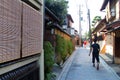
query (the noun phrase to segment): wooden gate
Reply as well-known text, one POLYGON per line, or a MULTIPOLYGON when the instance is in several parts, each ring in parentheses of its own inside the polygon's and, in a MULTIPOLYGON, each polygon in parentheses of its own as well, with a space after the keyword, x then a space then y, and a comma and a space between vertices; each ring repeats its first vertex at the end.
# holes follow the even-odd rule
POLYGON ((115 57, 119 57, 120 59, 120 31, 116 31, 115 34, 115 57))

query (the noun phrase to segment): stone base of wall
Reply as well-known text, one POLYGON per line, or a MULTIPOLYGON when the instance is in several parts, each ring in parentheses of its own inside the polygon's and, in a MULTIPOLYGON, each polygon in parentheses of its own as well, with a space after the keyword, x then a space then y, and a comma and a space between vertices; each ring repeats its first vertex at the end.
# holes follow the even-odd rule
POLYGON ((116 64, 120 64, 120 58, 116 57, 115 58, 115 62, 116 64))

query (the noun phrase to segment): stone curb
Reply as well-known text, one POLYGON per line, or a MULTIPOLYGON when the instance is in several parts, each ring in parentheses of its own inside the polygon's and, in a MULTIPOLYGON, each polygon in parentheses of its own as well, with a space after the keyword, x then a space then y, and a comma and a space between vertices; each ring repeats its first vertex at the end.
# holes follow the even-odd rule
POLYGON ((64 64, 63 63, 64 66, 61 73, 60 74, 56 80, 65 80, 69 70, 71 65, 74 58, 74 56, 76 52, 75 50, 72 54, 64 64))
POLYGON ((100 60, 105 68, 110 71, 110 72, 120 80, 120 78, 114 70, 105 62, 101 56, 100 55, 100 60))

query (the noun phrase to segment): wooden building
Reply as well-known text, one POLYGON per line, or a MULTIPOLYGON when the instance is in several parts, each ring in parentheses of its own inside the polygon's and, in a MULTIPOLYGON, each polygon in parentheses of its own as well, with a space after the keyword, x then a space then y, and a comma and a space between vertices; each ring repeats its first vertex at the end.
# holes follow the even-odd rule
POLYGON ((106 42, 106 35, 107 37, 106 31, 107 33, 106 26, 106 19, 105 18, 101 20, 96 23, 94 27, 95 27, 95 28, 92 33, 92 39, 98 38, 97 39, 100 46, 100 50, 101 48, 100 53, 105 54, 106 52, 106 45, 107 47, 106 42))
POLYGON ((104 0, 103 4, 101 8, 101 10, 102 12, 105 8, 106 13, 106 17, 107 25, 106 23, 107 34, 109 35, 106 39, 108 40, 108 44, 110 44, 110 46, 108 50, 110 51, 109 54, 111 54, 113 57, 113 62, 118 63, 120 63, 120 50, 119 52, 120 48, 120 40, 119 42, 120 38, 120 1, 118 0, 104 0))
POLYGON ((56 16, 56 15, 51 12, 46 6, 45 9, 45 24, 44 31, 45 29, 44 34, 44 41, 50 41, 52 44, 54 48, 56 43, 55 40, 56 42, 55 38, 56 40, 56 35, 60 35, 62 37, 67 40, 71 40, 71 37, 69 33, 63 30, 62 26, 59 25, 59 21, 60 21, 56 16))
POLYGON ((44 64, 43 55, 43 10, 42 12, 43 1, 37 0, 0 0, 0 80, 44 80, 44 73, 43 69, 44 67, 43 62, 44 64))

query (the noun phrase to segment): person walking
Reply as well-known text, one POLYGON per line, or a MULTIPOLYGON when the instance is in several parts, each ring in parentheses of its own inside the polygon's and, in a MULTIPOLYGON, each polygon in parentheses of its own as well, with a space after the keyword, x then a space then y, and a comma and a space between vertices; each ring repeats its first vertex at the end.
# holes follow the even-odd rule
POLYGON ((84 44, 83 42, 85 49, 86 47, 86 45, 87 43, 85 39, 84 44))
POLYGON ((97 70, 99 70, 99 62, 100 64, 99 55, 100 47, 98 43, 95 42, 98 40, 94 39, 94 42, 91 46, 89 56, 90 56, 92 52, 92 59, 93 67, 95 67, 95 58, 97 62, 97 70))

